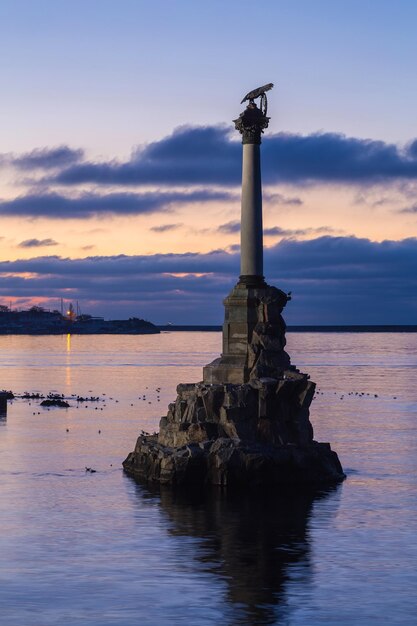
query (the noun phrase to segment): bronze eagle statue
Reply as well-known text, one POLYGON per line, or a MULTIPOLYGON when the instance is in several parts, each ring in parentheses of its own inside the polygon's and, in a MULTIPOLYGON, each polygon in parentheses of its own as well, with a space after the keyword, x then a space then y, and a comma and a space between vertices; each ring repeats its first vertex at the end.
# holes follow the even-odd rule
POLYGON ((257 88, 251 91, 247 94, 244 97, 241 102, 241 104, 245 102, 247 100, 253 100, 265 94, 265 92, 270 90, 273 88, 274 84, 273 83, 269 83, 265 85, 257 88))
POLYGON ((253 103, 254 99, 261 97, 260 107, 264 115, 266 116, 267 110, 267 98, 265 92, 271 90, 275 84, 272 83, 268 83, 251 91, 245 95, 241 102, 241 104, 248 100, 249 100, 249 103, 253 103))

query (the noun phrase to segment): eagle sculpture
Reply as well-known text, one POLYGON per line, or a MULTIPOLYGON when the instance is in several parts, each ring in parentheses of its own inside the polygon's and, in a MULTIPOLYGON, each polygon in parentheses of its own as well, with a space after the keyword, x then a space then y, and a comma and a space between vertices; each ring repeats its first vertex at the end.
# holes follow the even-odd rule
POLYGON ((266 117, 267 109, 267 98, 265 92, 270 90, 274 87, 273 83, 269 83, 253 90, 246 94, 244 98, 242 99, 241 104, 248 100, 252 104, 255 98, 261 97, 261 110, 266 117))

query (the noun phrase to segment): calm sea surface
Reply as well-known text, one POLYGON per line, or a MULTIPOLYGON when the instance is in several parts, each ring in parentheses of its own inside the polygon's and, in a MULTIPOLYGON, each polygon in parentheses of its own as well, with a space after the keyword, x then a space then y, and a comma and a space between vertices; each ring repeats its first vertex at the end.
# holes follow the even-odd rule
POLYGON ((417 334, 288 334, 288 349, 295 364, 310 375, 319 388, 311 413, 316 439, 333 443, 348 476, 344 484, 326 493, 229 498, 215 491, 205 497, 150 491, 123 474, 120 466, 141 430, 154 431, 174 396, 177 383, 201 380, 201 368, 220 352, 220 333, 172 333, 151 336, 0 337, 0 389, 100 396, 104 402, 78 404, 72 400, 70 409, 42 409, 36 401, 16 400, 9 405, 7 418, 0 418, 0 626, 104 626, 190 624, 283 624, 294 625, 335 624, 417 624, 417 334))

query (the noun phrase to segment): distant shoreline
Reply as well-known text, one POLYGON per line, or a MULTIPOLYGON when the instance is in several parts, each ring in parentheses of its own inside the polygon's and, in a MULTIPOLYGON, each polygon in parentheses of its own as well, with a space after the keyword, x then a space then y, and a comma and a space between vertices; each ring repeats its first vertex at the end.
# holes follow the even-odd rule
MULTIPOLYGON (((56 330, 52 332, 47 330, 20 330, 13 332, 5 332, 0 329, 0 336, 10 336, 27 335, 36 336, 77 335, 141 335, 158 334, 161 332, 222 332, 222 326, 218 325, 155 325, 155 330, 145 329, 140 330, 114 329, 102 329, 98 331, 91 330, 63 329, 56 330)), ((289 325, 286 330, 288 332, 294 332, 305 333, 309 332, 318 333, 417 333, 417 325, 304 325, 289 325)))
MULTIPOLYGON (((289 325, 286 330, 288 332, 307 332, 328 333, 335 332, 348 333, 353 332, 358 333, 362 332, 385 333, 405 333, 413 333, 417 332, 417 325, 289 325)), ((218 325, 156 325, 161 332, 172 331, 193 331, 220 332, 223 326, 218 325)))

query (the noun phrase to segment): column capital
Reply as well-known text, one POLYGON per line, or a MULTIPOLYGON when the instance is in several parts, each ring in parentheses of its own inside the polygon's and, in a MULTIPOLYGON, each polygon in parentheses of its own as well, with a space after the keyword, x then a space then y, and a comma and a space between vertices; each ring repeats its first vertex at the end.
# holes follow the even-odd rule
POLYGON ((266 128, 268 127, 270 118, 265 115, 262 110, 258 108, 254 102, 250 102, 246 109, 240 115, 236 120, 233 120, 236 128, 242 135, 242 144, 261 144, 261 135, 266 128))

